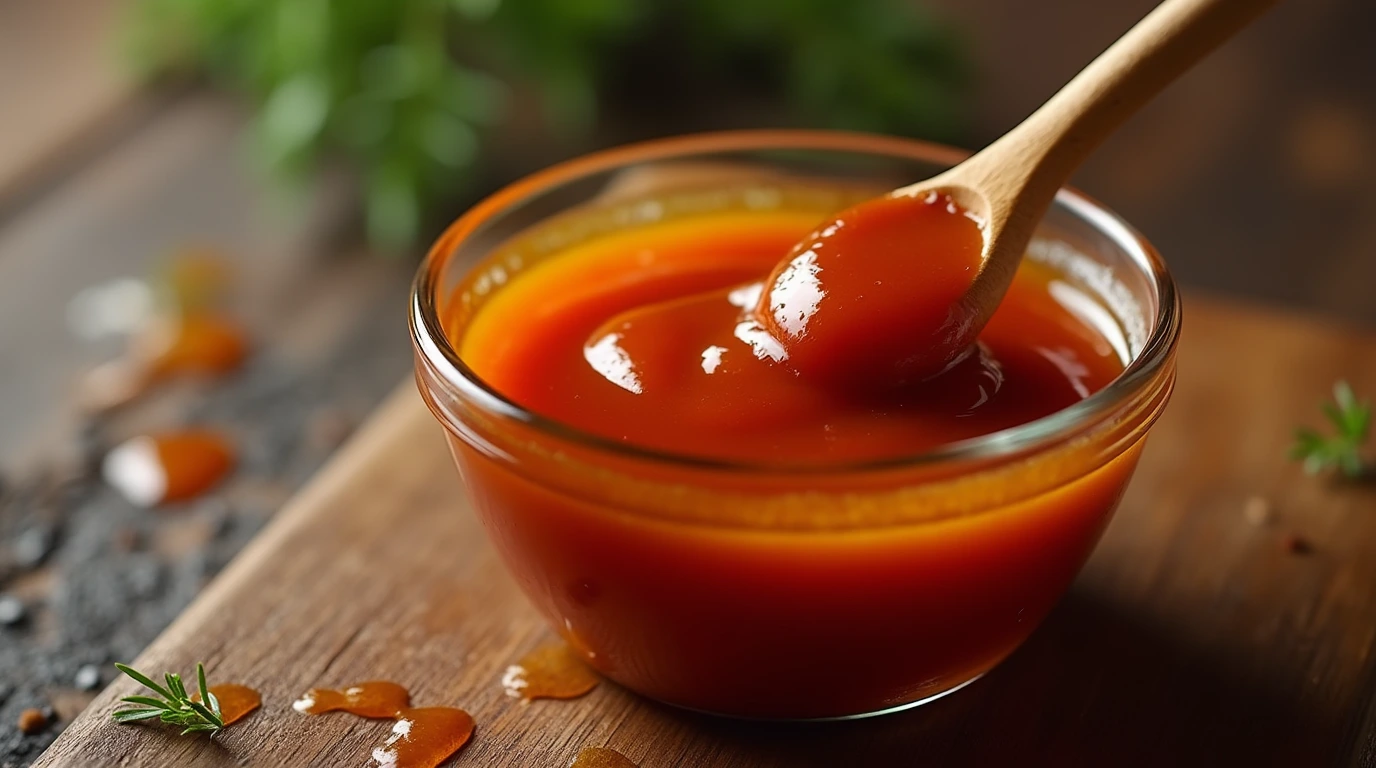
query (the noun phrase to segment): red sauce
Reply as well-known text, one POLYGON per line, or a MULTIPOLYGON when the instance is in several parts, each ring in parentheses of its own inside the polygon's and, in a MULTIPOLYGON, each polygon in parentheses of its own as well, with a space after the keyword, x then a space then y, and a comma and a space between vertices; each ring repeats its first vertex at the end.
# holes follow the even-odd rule
MULTIPOLYGON (((762 286, 743 282, 764 275, 816 219, 806 211, 750 214, 727 213, 687 222, 673 221, 637 229, 634 240, 616 236, 582 246, 533 269, 483 307, 464 333, 461 353, 478 374, 520 405, 581 429, 630 444, 715 458, 821 464, 903 456, 1026 423, 1067 407, 1110 382, 1123 365, 1104 336, 1063 308, 1047 289, 1053 274, 1026 268, 970 353, 943 375, 929 381, 910 381, 895 370, 886 387, 868 385, 893 349, 905 343, 899 329, 871 325, 900 310, 906 289, 859 294, 860 270, 832 268, 833 251, 819 247, 820 257, 836 275, 830 293, 864 296, 811 316, 804 333, 785 340, 787 355, 752 315, 762 286), (792 368, 798 363, 829 369, 831 378, 866 383, 866 387, 828 388, 792 368)), ((973 222, 940 206, 924 204, 917 223, 935 230, 941 243, 979 236, 973 222)), ((917 303, 941 302, 968 281, 966 267, 955 267, 917 303)), ((870 230, 911 239, 908 217, 891 223, 883 218, 900 210, 883 210, 861 221, 870 230)))
MULTIPOLYGON (((927 491, 933 475, 920 465, 876 473, 780 473, 704 470, 685 463, 643 464, 584 449, 532 429, 474 423, 478 439, 449 432, 450 445, 493 542, 538 609, 597 671, 645 695, 695 709, 754 717, 828 717, 882 710, 948 691, 988 670, 1022 642, 1062 594, 1087 556, 1131 474, 1140 443, 1120 447, 1061 486, 998 500, 981 484, 942 486, 941 505, 969 506, 979 514, 948 513, 914 524, 884 524, 889 505, 931 505, 899 494, 927 491), (587 479, 599 463, 665 493, 637 495, 640 485, 606 492, 587 479), (776 527, 759 522, 749 499, 767 512, 824 509, 815 526, 804 516, 776 527), (489 435, 518 447, 514 459, 481 444, 489 435), (852 527, 838 521, 841 506, 859 521, 852 527), (701 506, 720 496, 724 512, 701 506)), ((1115 341, 1081 316, 1072 281, 1042 265, 1026 262, 972 353, 943 375, 925 382, 900 370, 873 386, 844 386, 850 363, 821 378, 755 351, 750 327, 759 296, 739 289, 763 279, 786 252, 835 211, 786 208, 689 213, 590 237, 527 265, 492 291, 462 284, 445 323, 463 359, 480 377, 515 403, 580 430, 638 447, 725 460, 832 468, 853 462, 908 456, 1029 422, 1075 404, 1110 382, 1124 367, 1115 341)), ((793 339, 797 362, 814 354, 822 367, 868 352, 836 344, 867 332, 819 304, 817 333, 793 339)), ((971 222, 938 206, 926 213, 956 243, 972 233, 971 222)), ((862 273, 835 265, 835 294, 859 294, 862 273)), ((885 290, 851 302, 850 310, 880 294, 878 316, 902 309, 899 293, 885 290)), ((1017 479, 993 488, 1014 493, 1041 464, 1009 467, 1017 479)), ((489 264, 504 265, 521 239, 492 254, 489 264)), ((957 264, 939 290, 949 293, 966 273, 957 264)))
POLYGON ((293 704, 294 709, 305 714, 316 715, 334 711, 343 711, 366 718, 395 720, 390 736, 383 745, 372 750, 372 758, 379 765, 394 768, 432 768, 441 764, 467 743, 474 731, 474 720, 465 710, 448 707, 411 708, 409 693, 403 686, 387 681, 369 681, 338 690, 330 689, 311 689, 293 704))
POLYGON ((568 768, 639 768, 634 762, 620 752, 609 748, 589 747, 581 750, 568 768))
POLYGON ((582 661, 578 658, 569 646, 561 643, 542 647, 521 658, 516 664, 509 666, 501 680, 508 695, 529 701, 542 698, 569 699, 580 697, 591 691, 599 682, 597 675, 582 661))
POLYGON ((784 349, 786 365, 813 380, 849 388, 894 389, 939 373, 962 351, 965 332, 974 319, 961 301, 979 270, 984 239, 980 224, 947 197, 933 194, 922 197, 881 197, 846 210, 804 238, 767 278, 755 315, 784 349))

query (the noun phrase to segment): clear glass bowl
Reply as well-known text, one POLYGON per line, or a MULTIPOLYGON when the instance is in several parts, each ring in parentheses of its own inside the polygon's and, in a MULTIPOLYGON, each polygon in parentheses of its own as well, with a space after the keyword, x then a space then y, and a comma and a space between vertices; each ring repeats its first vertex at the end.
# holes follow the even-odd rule
POLYGON ((883 190, 928 177, 961 159, 957 151, 902 139, 829 132, 769 131, 688 136, 599 152, 548 169, 505 188, 465 214, 438 240, 418 272, 410 305, 418 387, 446 433, 468 493, 497 550, 533 604, 590 665, 634 691, 685 708, 742 717, 797 719, 858 717, 915 706, 970 683, 1013 651, 1048 613, 1083 565, 1130 479, 1145 438, 1171 393, 1181 312, 1173 282, 1153 247, 1115 215, 1073 190, 1061 191, 1027 256, 1053 269, 1078 298, 1077 312, 1100 326, 1119 348, 1127 367, 1109 386, 1067 409, 1014 428, 899 459, 821 468, 716 461, 637 448, 589 434, 523 409, 477 377, 456 351, 467 320, 531 264, 574 243, 665 214, 654 202, 682 192, 703 206, 737 204, 756 181, 766 190, 795 178, 883 190), (714 184, 738 193, 703 196, 714 184))

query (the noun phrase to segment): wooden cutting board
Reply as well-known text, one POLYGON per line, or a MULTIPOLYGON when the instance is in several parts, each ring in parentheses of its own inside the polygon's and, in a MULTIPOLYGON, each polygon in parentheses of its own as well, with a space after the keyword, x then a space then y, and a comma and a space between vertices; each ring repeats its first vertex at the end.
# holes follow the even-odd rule
POLYGON ((1318 422, 1317 405, 1340 376, 1368 395, 1376 391, 1376 337, 1198 298, 1188 303, 1178 388, 1121 509, 1072 591, 1025 647, 987 677, 954 696, 907 713, 854 723, 786 725, 729 721, 675 711, 606 683, 582 700, 521 703, 504 695, 499 680, 506 666, 553 635, 538 620, 490 550, 464 496, 437 427, 408 381, 321 474, 135 663, 140 669, 189 671, 203 659, 213 680, 245 682, 263 691, 264 708, 215 739, 181 738, 165 727, 113 726, 109 712, 136 686, 122 679, 105 691, 39 761, 39 766, 364 765, 391 725, 342 715, 307 718, 289 706, 307 688, 389 678, 411 687, 416 705, 462 705, 477 719, 476 737, 450 764, 481 766, 565 766, 583 746, 611 746, 645 766, 1172 765, 1369 765, 1376 754, 1376 485, 1307 478, 1284 457, 1294 427, 1318 422), (1284 541, 1294 534, 1308 542, 1311 552, 1293 553, 1284 541), (1244 511, 1248 505, 1268 511, 1269 521, 1256 525, 1244 511))

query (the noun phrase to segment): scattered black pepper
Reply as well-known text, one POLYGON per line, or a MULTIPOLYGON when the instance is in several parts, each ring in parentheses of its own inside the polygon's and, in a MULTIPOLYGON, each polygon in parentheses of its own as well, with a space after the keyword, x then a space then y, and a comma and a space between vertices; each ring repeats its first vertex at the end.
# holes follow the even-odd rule
MULTIPOLYGON (((115 424, 107 417, 90 419, 73 438, 86 474, 73 477, 65 466, 12 476, 0 496, 0 590, 41 565, 53 575, 35 581, 52 585, 41 594, 23 594, 24 622, 45 632, 0 630, 0 768, 29 766, 57 735, 59 722, 50 717, 39 734, 24 736, 16 726, 20 711, 31 707, 39 712, 53 690, 80 688, 78 676, 87 664, 134 657, 187 605, 209 576, 230 560, 269 519, 280 504, 330 457, 320 447, 336 439, 387 394, 411 367, 410 348, 394 341, 405 336, 404 319, 395 318, 394 307, 410 283, 399 279, 394 290, 360 313, 356 327, 344 331, 334 352, 312 360, 308 369, 269 353, 250 360, 241 371, 217 384, 171 417, 173 423, 232 424, 250 458, 212 498, 156 513, 134 508, 98 480, 98 467, 115 424), (169 512, 201 515, 211 523, 213 534, 196 552, 162 552, 152 545, 169 512), (307 434, 310 417, 326 407, 338 413, 319 422, 315 445, 307 434)), ((64 723, 72 714, 63 706, 64 723)))

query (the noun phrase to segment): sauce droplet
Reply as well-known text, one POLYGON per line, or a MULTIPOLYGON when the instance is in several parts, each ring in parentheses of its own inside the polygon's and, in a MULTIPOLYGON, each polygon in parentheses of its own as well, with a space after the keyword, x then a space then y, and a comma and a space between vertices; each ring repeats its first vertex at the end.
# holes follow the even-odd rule
POLYGON ((391 768, 435 768, 454 754, 469 741, 474 729, 474 721, 468 713, 460 709, 445 707, 429 707, 403 710, 398 716, 391 733, 384 745, 373 750, 372 758, 380 766, 391 768))
POLYGON ((370 681, 347 687, 343 690, 325 689, 312 689, 292 704, 295 710, 305 714, 316 715, 334 711, 345 711, 365 718, 388 719, 396 717, 409 706, 409 693, 406 688, 388 681, 370 681))
POLYGON ((88 411, 103 412, 121 407, 139 398, 161 381, 180 375, 223 376, 239 367, 250 351, 247 337, 238 325, 227 319, 214 316, 188 316, 175 319, 160 319, 149 323, 131 343, 130 348, 124 356, 97 366, 84 377, 78 391, 79 404, 88 411))
MULTIPOLYGON (((261 706, 261 696, 259 692, 244 685, 233 683, 224 683, 211 686, 207 689, 218 703, 223 724, 227 726, 240 720, 261 706)), ((192 693, 192 699, 199 702, 199 693, 192 693)))
POLYGON ((621 753, 609 748, 589 747, 581 750, 570 764, 569 768, 638 768, 637 764, 621 753))
POLYGON ((521 658, 518 663, 508 667, 501 681, 509 696, 532 700, 542 698, 565 699, 577 698, 588 693, 600 682, 600 678, 583 662, 578 658, 569 646, 561 643, 541 647, 521 658))
POLYGON ((137 356, 146 359, 150 377, 157 377, 178 374, 224 375, 236 369, 247 356, 249 347, 246 335, 238 324, 226 318, 210 314, 191 314, 153 326, 144 335, 136 349, 137 356))
POLYGON ((225 437, 211 431, 193 430, 135 437, 117 446, 106 455, 102 465, 102 476, 132 503, 145 507, 194 498, 215 485, 234 465, 234 451, 225 437))

